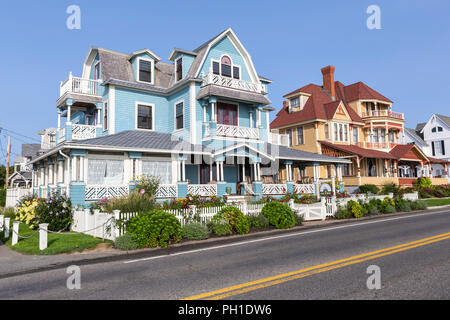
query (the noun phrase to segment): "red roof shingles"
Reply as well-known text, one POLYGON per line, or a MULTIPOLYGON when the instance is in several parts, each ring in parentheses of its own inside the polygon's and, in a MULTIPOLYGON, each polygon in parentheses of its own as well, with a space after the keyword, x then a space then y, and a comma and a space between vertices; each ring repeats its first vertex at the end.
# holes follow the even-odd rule
POLYGON ((336 100, 333 100, 321 86, 313 84, 309 84, 284 96, 285 97, 301 92, 306 93, 311 95, 308 99, 302 111, 290 113, 288 111, 288 106, 283 107, 272 122, 270 128, 278 128, 291 125, 298 123, 315 120, 328 120, 332 118, 340 101, 342 101, 352 121, 364 123, 360 116, 347 104, 353 101, 361 99, 374 99, 391 103, 393 102, 368 86, 361 82, 345 86, 340 81, 335 81, 336 96, 336 100))
POLYGON ((371 158, 390 159, 396 160, 397 158, 393 155, 390 153, 385 152, 372 149, 367 149, 354 145, 345 145, 335 144, 325 141, 318 141, 322 144, 341 151, 367 158, 371 158))

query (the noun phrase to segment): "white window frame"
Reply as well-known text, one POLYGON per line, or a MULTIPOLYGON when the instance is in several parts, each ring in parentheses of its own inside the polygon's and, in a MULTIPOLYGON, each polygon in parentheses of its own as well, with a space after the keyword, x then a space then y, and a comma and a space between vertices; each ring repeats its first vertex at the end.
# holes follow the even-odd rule
POLYGON ((242 80, 242 69, 241 65, 234 64, 233 59, 227 54, 222 54, 219 60, 213 59, 211 59, 210 66, 211 73, 213 73, 213 62, 217 62, 219 65, 219 75, 223 77, 232 79, 237 80, 242 80), (221 61, 224 56, 227 56, 231 61, 231 77, 226 76, 222 75, 222 65, 221 61), (239 69, 239 79, 234 78, 233 75, 233 69, 234 67, 238 67, 239 69))
POLYGON ((100 59, 96 64, 95 62, 94 69, 94 80, 100 80, 101 78, 101 68, 100 59), (99 67, 98 78, 96 78, 96 69, 98 65, 99 67))
POLYGON ((144 102, 135 101, 135 130, 150 131, 155 131, 155 104, 144 102), (141 105, 153 108, 152 109, 152 129, 148 129, 138 128, 138 106, 141 105))
POLYGON ((300 108, 301 105, 300 96, 293 98, 290 99, 290 104, 291 108, 296 108, 296 107, 300 108), (298 102, 298 104, 297 105, 293 105, 293 103, 291 103, 295 100, 299 101, 298 102))
POLYGON ((180 100, 174 103, 174 132, 176 132, 184 129, 185 127, 185 109, 184 111, 185 106, 185 102, 184 100, 180 100), (177 130, 176 107, 177 105, 181 103, 183 103, 183 124, 182 128, 178 128, 177 130))
POLYGON ((348 123, 338 122, 332 122, 332 129, 333 141, 338 142, 349 142, 350 140, 349 124, 348 123), (342 141, 340 138, 340 127, 341 125, 343 130, 342 133, 342 141), (335 126, 337 126, 337 133, 335 130, 335 126), (347 139, 344 138, 347 137, 347 139))
POLYGON ((296 128, 297 144, 298 145, 304 145, 305 143, 305 133, 304 126, 300 126, 296 128), (302 137, 303 141, 301 144, 299 141, 299 134, 298 134, 300 127, 302 132, 302 137))
POLYGON ((107 131, 109 128, 109 101, 105 101, 103 104, 103 112, 102 117, 103 127, 103 131, 107 131), (105 119, 105 112, 106 114, 106 122, 105 119), (106 124, 106 128, 105 126, 106 124))
POLYGON ((154 85, 154 61, 151 59, 150 59, 139 57, 138 59, 137 57, 136 76, 137 82, 154 85), (140 80, 140 62, 141 60, 150 62, 151 64, 151 82, 143 81, 140 80))

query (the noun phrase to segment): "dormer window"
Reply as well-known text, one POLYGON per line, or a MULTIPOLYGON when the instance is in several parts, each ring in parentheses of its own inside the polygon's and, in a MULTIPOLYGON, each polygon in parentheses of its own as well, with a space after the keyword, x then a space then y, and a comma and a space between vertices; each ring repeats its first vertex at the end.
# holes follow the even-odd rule
POLYGON ((297 97, 290 100, 290 102, 291 108, 295 108, 300 107, 300 99, 301 98, 297 97))
POLYGON ((152 66, 153 64, 151 60, 138 59, 138 68, 139 66, 138 75, 138 81, 142 82, 151 83, 152 83, 152 66))
POLYGON ((213 74, 220 75, 226 77, 237 79, 239 80, 241 77, 241 71, 240 66, 236 65, 233 65, 231 58, 229 56, 223 55, 220 61, 221 62, 213 60, 212 63, 212 70, 213 74))
POLYGON ((181 57, 176 60, 176 81, 180 81, 183 78, 182 57, 181 57))

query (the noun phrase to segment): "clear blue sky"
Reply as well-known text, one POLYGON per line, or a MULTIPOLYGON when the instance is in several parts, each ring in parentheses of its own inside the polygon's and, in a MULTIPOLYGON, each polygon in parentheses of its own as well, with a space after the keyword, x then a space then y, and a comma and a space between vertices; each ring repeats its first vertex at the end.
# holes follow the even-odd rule
MULTIPOLYGON (((450 77, 450 1, 387 0, 329 1, 241 0, 107 1, 68 1, 12 1, 2 4, 0 11, 0 126, 37 139, 37 130, 57 125, 56 102, 59 92, 59 83, 67 78, 69 71, 80 77, 83 62, 91 45, 129 53, 147 47, 166 61, 173 47, 191 50, 228 27, 232 27, 252 56, 258 73, 273 80, 269 94, 275 108, 279 111, 283 95, 308 83, 321 84, 321 67, 331 64, 336 66, 335 78, 345 84, 362 81, 394 101, 393 110, 406 113, 407 126, 414 127, 417 122, 426 121, 432 113, 449 114, 450 77), (366 26, 366 8, 373 3, 381 7, 381 30, 369 30, 366 26), (81 30, 66 29, 67 6, 77 4, 81 9, 81 30)), ((5 164, 6 138, 0 133, 0 164, 5 164)), ((21 142, 33 143, 30 139, 13 139, 13 153, 19 154, 21 142)))

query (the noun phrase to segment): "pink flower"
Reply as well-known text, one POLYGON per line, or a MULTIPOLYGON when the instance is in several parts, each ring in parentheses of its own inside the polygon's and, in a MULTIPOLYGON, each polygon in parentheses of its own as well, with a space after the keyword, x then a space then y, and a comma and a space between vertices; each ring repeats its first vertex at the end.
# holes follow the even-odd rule
POLYGON ((145 190, 143 189, 141 189, 140 194, 143 194, 141 195, 145 194, 145 190))

